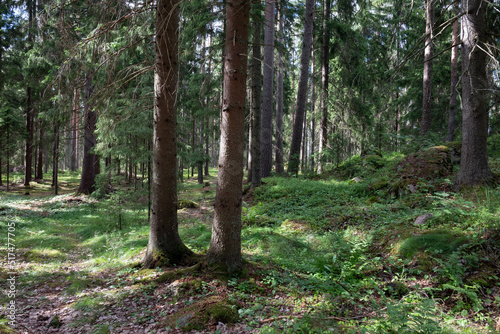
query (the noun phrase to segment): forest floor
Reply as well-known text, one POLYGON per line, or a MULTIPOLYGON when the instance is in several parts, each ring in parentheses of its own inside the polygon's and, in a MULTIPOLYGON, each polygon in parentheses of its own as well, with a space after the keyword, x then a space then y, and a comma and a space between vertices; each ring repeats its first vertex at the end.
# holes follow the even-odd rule
MULTIPOLYGON (((144 185, 120 183, 111 197, 104 199, 73 195, 79 177, 73 174, 61 175, 62 195, 50 195, 50 181, 34 182, 29 190, 17 185, 12 193, 1 192, 0 207, 1 234, 0 269, 1 296, 0 333, 317 333, 328 332, 351 333, 500 333, 500 188, 474 188, 455 193, 450 188, 457 166, 444 173, 432 171, 430 178, 411 170, 410 178, 404 162, 418 166, 418 156, 372 156, 354 158, 320 178, 315 175, 294 178, 274 177, 265 179, 261 187, 246 192, 244 199, 242 241, 245 269, 241 277, 227 277, 205 269, 202 262, 189 267, 171 267, 146 270, 135 267, 143 255, 148 241, 147 192, 144 185), (15 317, 15 327, 9 325, 11 309, 15 317), (9 262, 9 254, 15 254, 15 261, 9 262)), ((179 198, 199 204, 179 210, 180 234, 185 243, 202 258, 210 242, 216 171, 200 186, 193 177, 179 184, 179 198)), ((491 167, 499 176, 500 158, 491 158, 491 167)))

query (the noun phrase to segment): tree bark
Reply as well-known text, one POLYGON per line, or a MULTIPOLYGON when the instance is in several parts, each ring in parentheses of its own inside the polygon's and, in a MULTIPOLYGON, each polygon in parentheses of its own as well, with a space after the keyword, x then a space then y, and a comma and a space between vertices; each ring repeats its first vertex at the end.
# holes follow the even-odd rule
POLYGON ((58 196, 58 173, 59 151, 59 120, 56 120, 54 126, 54 134, 53 155, 53 170, 52 187, 54 187, 54 194, 58 196))
POLYGON ((424 135, 428 132, 431 126, 432 116, 432 87, 433 65, 432 59, 434 54, 433 39, 434 9, 434 0, 426 0, 426 34, 425 43, 424 60, 423 83, 423 94, 422 115, 421 134, 424 135))
MULTIPOLYGON (((284 165, 283 138, 283 106, 284 84, 284 76, 283 71, 284 67, 280 48, 277 52, 277 69, 278 71, 276 81, 277 81, 276 94, 276 140, 275 163, 276 174, 284 174, 284 165)), ((282 8, 280 7, 278 14, 278 37, 279 45, 282 46, 283 42, 283 23, 284 21, 282 8)))
MULTIPOLYGON (((27 138, 26 142, 25 159, 25 174, 24 185, 29 186, 32 179, 33 150, 34 126, 34 110, 33 103, 32 88, 29 83, 26 90, 27 96, 26 126, 27 138)), ((34 23, 36 19, 36 0, 32 0, 31 5, 28 9, 28 50, 31 50, 33 47, 34 35, 34 23)))
POLYGON ((178 37, 179 15, 179 0, 159 0, 157 4, 156 19, 156 51, 154 88, 155 92, 154 120, 153 127, 153 164, 152 187, 152 202, 149 241, 146 254, 143 260, 144 267, 151 268, 163 265, 181 263, 193 254, 183 243, 178 232, 177 205, 177 138, 176 134, 177 124, 176 106, 178 86, 178 37))
POLYGON ((484 50, 489 49, 486 45, 487 38, 486 27, 486 8, 488 4, 481 0, 462 0, 462 9, 465 13, 462 17, 462 101, 463 105, 462 118, 462 149, 460 167, 456 180, 457 185, 477 185, 493 182, 493 175, 488 165, 487 148, 488 122, 488 104, 489 86, 487 72, 487 55, 484 50))
POLYGON ((81 179, 79 187, 77 192, 83 194, 91 194, 95 189, 95 181, 96 169, 95 171, 96 159, 95 155, 92 151, 96 144, 95 129, 96 131, 96 115, 91 102, 91 98, 93 91, 91 74, 88 72, 85 84, 85 94, 84 111, 85 115, 84 124, 84 145, 82 169, 81 179))
POLYGON ((198 184, 203 184, 204 180, 203 166, 204 162, 202 158, 203 154, 203 149, 204 149, 203 145, 204 141, 203 135, 204 131, 203 127, 205 122, 203 115, 200 120, 199 129, 199 158, 198 162, 197 167, 198 184))
POLYGON ((252 130, 251 147, 250 175, 249 180, 251 183, 251 187, 258 187, 261 183, 261 115, 262 93, 262 79, 261 46, 262 25, 259 17, 254 20, 254 34, 253 36, 252 63, 251 81, 252 85, 251 89, 252 93, 251 106, 252 110, 251 127, 252 130))
POLYGON ((301 70, 298 88, 297 99, 297 103, 294 122, 293 126, 292 139, 289 158, 288 173, 294 175, 298 174, 301 143, 304 119, 306 111, 307 90, 307 86, 309 71, 309 67, 313 34, 314 2, 313 0, 306 0, 306 6, 304 32, 301 59, 301 70))
MULTIPOLYGON (((449 110, 448 129, 446 139, 447 142, 451 142, 454 140, 455 126, 456 115, 457 105, 457 90, 456 90, 458 82, 458 54, 459 32, 459 23, 458 18, 453 22, 452 35, 451 65, 451 80, 450 95, 449 110)), ((458 1, 454 1, 454 11, 455 15, 459 15, 459 5, 458 1)))
POLYGON ((43 128, 43 124, 42 120, 39 119, 39 134, 38 155, 38 159, 37 168, 35 174, 35 179, 38 180, 42 180, 43 178, 43 154, 44 150, 43 145, 44 140, 43 137, 44 133, 43 128))
POLYGON ((309 153, 309 162, 311 166, 311 171, 314 172, 315 168, 314 152, 315 130, 315 117, 316 99, 315 82, 314 78, 315 68, 315 54, 313 48, 311 58, 312 56, 311 71, 312 75, 311 80, 311 118, 310 123, 311 133, 309 153))
POLYGON ((79 103, 80 97, 80 89, 74 88, 73 108, 71 117, 70 126, 70 152, 69 167, 70 171, 76 171, 78 168, 78 124, 80 101, 79 103))
POLYGON ((275 4, 275 0, 266 0, 265 17, 264 55, 263 86, 262 102, 261 149, 261 173, 262 177, 269 177, 272 169, 272 129, 273 107, 273 93, 274 71, 274 34, 275 4))
POLYGON ((250 0, 228 0, 226 10, 226 28, 224 78, 224 94, 221 123, 221 127, 218 181, 217 185, 214 218, 210 246, 207 256, 209 264, 222 267, 230 274, 240 271, 242 266, 241 245, 241 213, 245 134, 245 112, 248 35, 250 0))
POLYGON ((331 0, 324 0, 323 7, 323 30, 321 54, 322 62, 321 71, 322 75, 321 80, 321 86, 322 88, 320 106, 321 111, 320 132, 318 155, 318 174, 323 173, 323 165, 324 163, 323 152, 327 146, 328 126, 328 110, 327 106, 328 98, 329 68, 329 49, 330 35, 327 23, 330 19, 331 7, 331 0))

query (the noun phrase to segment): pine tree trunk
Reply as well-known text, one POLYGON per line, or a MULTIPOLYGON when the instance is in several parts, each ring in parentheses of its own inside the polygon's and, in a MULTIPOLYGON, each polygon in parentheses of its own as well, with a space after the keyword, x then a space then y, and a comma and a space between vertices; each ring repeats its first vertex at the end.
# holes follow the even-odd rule
POLYGON ((91 103, 91 98, 93 90, 92 83, 92 77, 88 73, 85 83, 85 101, 84 106, 85 110, 84 131, 84 147, 82 169, 81 179, 78 191, 76 192, 83 194, 89 194, 93 192, 95 187, 95 181, 96 169, 95 171, 96 159, 95 154, 92 153, 92 150, 96 144, 95 130, 96 128, 96 114, 91 103))
POLYGON ((487 148, 488 122, 488 103, 489 87, 487 71, 487 57, 485 44, 487 39, 486 26, 486 10, 487 4, 481 0, 462 0, 462 10, 466 13, 462 17, 462 101, 463 105, 462 116, 462 145, 460 169, 455 182, 459 185, 475 185, 493 182, 493 175, 488 165, 487 148))
POLYGON ((262 177, 266 177, 270 176, 272 165, 272 129, 273 107, 273 97, 274 67, 274 34, 275 4, 275 0, 266 0, 265 17, 264 41, 263 88, 262 99, 261 152, 261 173, 262 177))
POLYGON ((202 116, 200 121, 199 130, 199 150, 200 158, 199 156, 197 175, 198 173, 198 184, 203 184, 204 180, 203 176, 203 162, 204 162, 202 158, 203 154, 203 135, 204 131, 203 127, 205 122, 203 116, 202 116))
POLYGON ((323 7, 323 27, 322 46, 321 50, 322 54, 321 57, 322 61, 321 72, 322 73, 321 82, 322 90, 320 106, 321 111, 320 132, 318 156, 318 175, 323 172, 324 159, 322 155, 327 146, 328 126, 328 111, 327 104, 328 100, 329 66, 329 49, 330 35, 327 24, 330 18, 331 6, 331 0, 324 0, 323 7))
POLYGON ((70 124, 70 152, 69 167, 70 171, 76 171, 78 168, 78 128, 79 106, 80 92, 78 88, 74 88, 74 92, 73 107, 70 124))
POLYGON ((304 116, 303 133, 302 143, 301 150, 301 169, 300 169, 302 173, 306 173, 305 172, 307 168, 307 156, 308 158, 307 151, 308 129, 307 128, 307 118, 305 117, 304 116))
POLYGON ((59 151, 59 121, 57 120, 54 125, 54 134, 53 155, 53 170, 52 187, 54 187, 54 194, 58 196, 58 179, 59 151))
MULTIPOLYGON (((275 161, 275 165, 276 173, 280 175, 284 173, 284 163, 283 140, 283 106, 284 84, 284 79, 283 68, 284 68, 281 50, 278 49, 277 56, 277 69, 278 71, 276 81, 277 81, 276 94, 276 142, 275 161)), ((280 6, 278 14, 279 15, 278 28, 278 40, 280 45, 284 44, 283 43, 283 28, 284 24, 283 11, 282 7, 280 6)))
POLYGON ((34 119, 34 111, 32 103, 32 88, 28 86, 27 91, 27 105, 26 126, 27 138, 26 143, 25 166, 25 174, 24 185, 29 187, 32 177, 33 149, 34 125, 33 127, 34 119))
POLYGON ((434 0, 426 0, 426 35, 425 42, 424 61, 423 84, 423 93, 422 116, 421 134, 424 135, 430 130, 432 118, 432 88, 433 66, 432 58, 434 54, 433 39, 434 9, 434 0))
POLYGON ((299 167, 299 159, 303 127, 304 119, 306 111, 307 90, 307 86, 309 71, 309 67, 313 34, 314 2, 313 0, 306 0, 306 6, 304 32, 301 59, 301 70, 297 95, 297 104, 293 126, 292 139, 289 158, 288 173, 292 175, 297 175, 299 167))
POLYGON ((210 161, 209 148, 209 140, 210 136, 208 135, 209 131, 209 121, 210 117, 208 115, 206 118, 206 125, 205 144, 205 154, 206 158, 204 166, 204 174, 205 176, 209 176, 209 165, 210 161))
MULTIPOLYGON (((451 80, 450 95, 449 110, 448 129, 446 139, 447 142, 451 142, 454 140, 455 126, 456 115, 457 105, 457 92, 456 88, 458 83, 458 59, 459 27, 458 17, 453 23, 452 36, 451 64, 451 80)), ((454 12, 457 16, 459 13, 459 5, 458 1, 454 1, 454 12)))
POLYGON ((162 265, 182 263, 185 259, 193 254, 183 243, 178 232, 177 205, 177 138, 176 134, 177 120, 176 106, 178 83, 178 48, 179 0, 159 0, 157 4, 156 19, 156 50, 155 73, 155 98, 153 132, 153 164, 152 187, 152 202, 149 241, 146 254, 143 260, 144 267, 151 268, 162 265))
POLYGON ((252 122, 251 154, 250 175, 249 180, 252 184, 252 187, 258 187, 261 183, 261 115, 262 93, 262 75, 261 52, 261 35, 262 25, 260 19, 258 18, 253 21, 254 27, 252 58, 251 86, 252 91, 251 104, 252 113, 251 124, 252 122))
MULTIPOLYGON (((29 186, 32 179, 33 150, 34 126, 34 111, 32 91, 32 88, 29 83, 26 90, 27 96, 26 126, 27 138, 26 142, 25 159, 25 174, 24 185, 29 186)), ((34 36, 34 29, 36 17, 36 0, 32 0, 31 5, 28 9, 29 13, 28 16, 28 50, 31 50, 33 48, 34 36)))
POLYGON ((39 120, 39 136, 38 155, 38 159, 37 168, 35 174, 35 179, 40 180, 44 179, 43 178, 43 154, 44 150, 43 145, 44 140, 43 137, 44 133, 43 128, 43 124, 42 120, 39 120))
POLYGON ((212 236, 207 257, 209 264, 222 267, 230 274, 240 271, 242 267, 241 244, 241 216, 243 172, 245 137, 245 113, 247 62, 247 53, 249 22, 250 0, 228 0, 226 10, 226 29, 224 75, 224 94, 221 123, 221 129, 219 163, 219 170, 216 194, 214 218, 212 229, 212 236))
POLYGON ((315 68, 315 61, 314 50, 313 48, 311 58, 312 56, 311 69, 312 76, 311 79, 311 117, 310 126, 311 130, 310 147, 310 158, 311 171, 314 172, 315 166, 314 156, 315 126, 315 115, 316 99, 315 82, 314 78, 315 68))

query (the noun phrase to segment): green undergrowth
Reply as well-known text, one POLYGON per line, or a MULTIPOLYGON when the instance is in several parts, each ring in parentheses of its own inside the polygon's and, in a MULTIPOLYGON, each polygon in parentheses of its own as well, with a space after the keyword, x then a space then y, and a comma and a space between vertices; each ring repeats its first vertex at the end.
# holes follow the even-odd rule
MULTIPOLYGON (((49 309, 55 295, 77 315, 68 323, 62 322, 61 328, 85 328, 95 333, 107 333, 130 324, 157 331, 180 329, 187 332, 196 330, 223 331, 225 326, 260 333, 498 333, 500 309, 500 190, 496 188, 468 188, 457 194, 451 190, 453 175, 412 178, 396 172, 406 157, 399 155, 372 155, 353 158, 337 168, 330 169, 329 177, 303 176, 296 178, 273 177, 264 179, 264 184, 245 193, 242 217, 242 249, 246 268, 241 276, 228 278, 208 268, 203 262, 193 266, 141 269, 134 266, 141 260, 148 242, 147 202, 141 195, 145 185, 120 183, 114 194, 94 199, 69 193, 57 196, 38 194, 4 194, 0 199, 1 234, 6 235, 8 222, 14 222, 19 296, 27 306, 49 309), (425 214, 433 214, 423 225, 416 225, 414 220, 425 214)), ((188 247, 203 256, 210 244, 216 171, 211 170, 211 174, 201 186, 194 178, 186 178, 179 185, 179 200, 197 204, 178 208, 180 236, 188 247)), ((0 329, 8 333, 6 318, 0 318, 0 329)), ((2 283, 9 276, 5 267, 0 269, 2 283)), ((10 300, 3 294, 0 303, 4 306, 10 300)), ((6 257, 6 249, 1 247, 1 256, 6 257)))

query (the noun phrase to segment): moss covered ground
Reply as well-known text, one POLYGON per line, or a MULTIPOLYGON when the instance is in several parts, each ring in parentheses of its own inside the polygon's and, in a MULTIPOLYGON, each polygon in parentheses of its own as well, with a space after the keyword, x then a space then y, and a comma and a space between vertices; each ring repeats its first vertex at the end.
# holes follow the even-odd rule
MULTIPOLYGON (((1 295, 0 302, 5 308, 14 300, 16 305, 16 327, 10 326, 7 309, 3 308, 0 317, 0 332, 23 332, 44 333, 57 330, 66 333, 174 333, 178 332, 299 333, 497 333, 500 329, 500 189, 479 187, 454 192, 452 185, 457 166, 447 164, 441 148, 436 148, 427 161, 425 151, 411 156, 387 155, 355 156, 340 166, 330 168, 327 175, 302 175, 297 178, 273 177, 265 179, 262 186, 246 192, 243 208, 242 248, 246 267, 240 277, 227 277, 204 266, 203 257, 209 246, 215 194, 215 169, 201 186, 192 177, 179 184, 179 199, 196 203, 179 209, 180 233, 185 243, 200 256, 200 264, 188 267, 162 267, 146 270, 135 267, 144 254, 148 238, 146 183, 127 184, 122 179, 115 187, 121 195, 101 199, 74 195, 79 175, 62 175, 62 195, 52 196, 49 181, 34 183, 28 193, 17 183, 12 193, 1 192, 0 213, 2 246, 0 277, 3 291, 10 288, 11 272, 15 278, 15 296, 1 295), (415 225, 415 219, 425 214, 433 214, 423 225, 415 225), (6 247, 10 224, 14 228, 11 247, 6 247), (425 172, 408 170, 421 163, 425 172), (8 263, 9 253, 15 254, 15 262, 8 263)), ((500 160, 492 157, 490 164, 496 173, 500 173, 500 160)))

